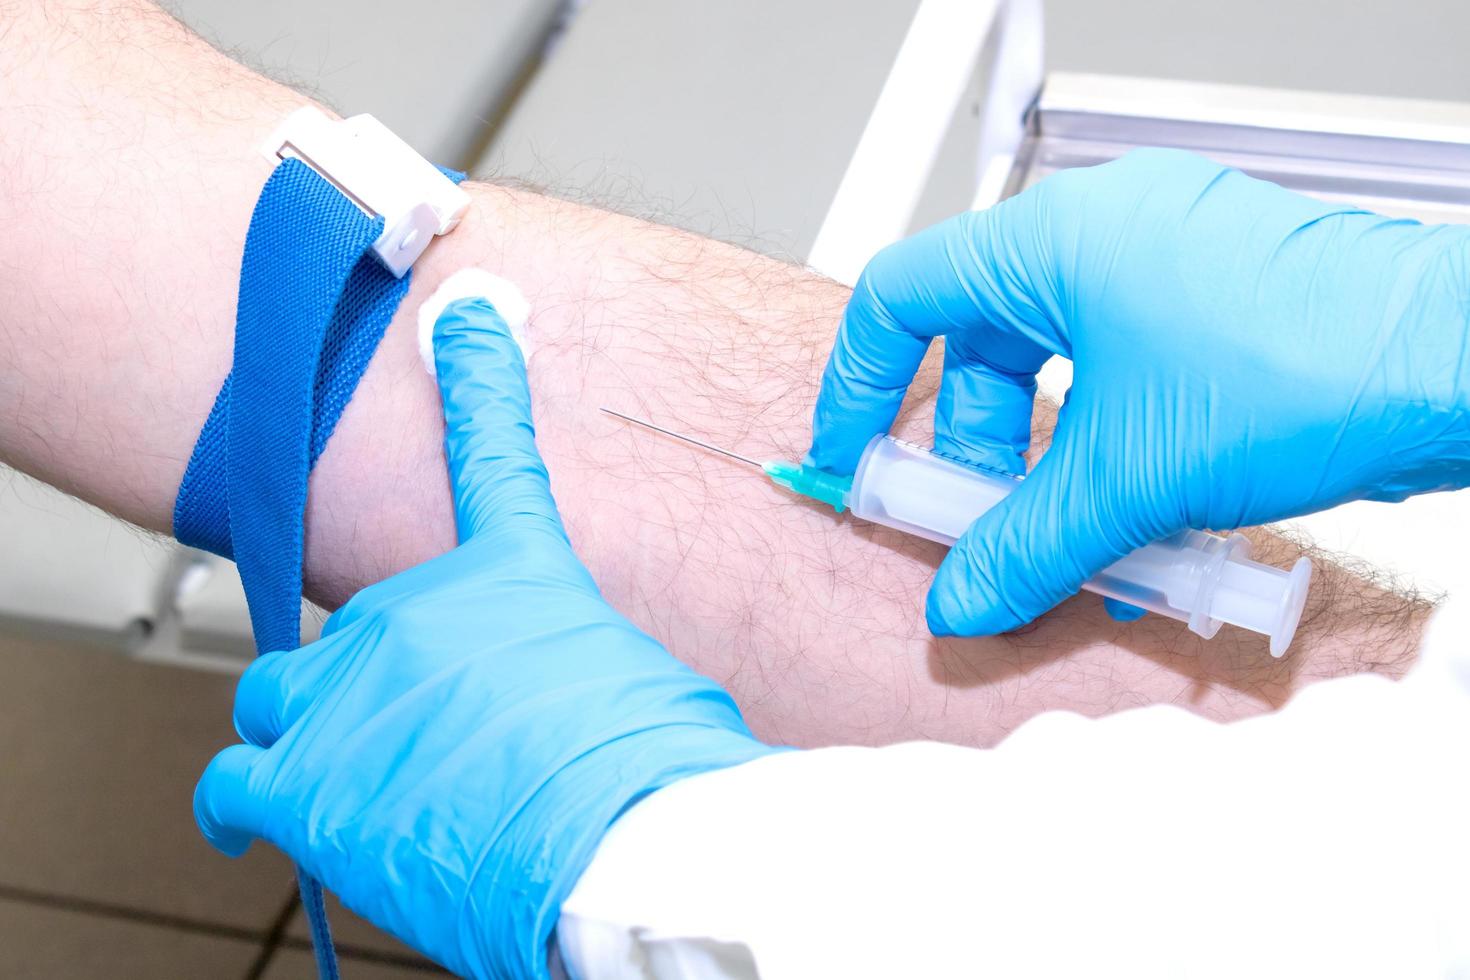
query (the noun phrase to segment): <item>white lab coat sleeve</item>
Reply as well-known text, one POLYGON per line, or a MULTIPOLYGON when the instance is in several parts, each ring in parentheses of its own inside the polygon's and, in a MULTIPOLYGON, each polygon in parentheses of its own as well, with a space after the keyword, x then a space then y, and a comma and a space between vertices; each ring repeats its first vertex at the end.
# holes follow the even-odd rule
POLYGON ((577 980, 961 977, 1420 978, 1470 975, 1470 617, 1463 606, 1438 613, 1419 663, 1403 682, 1365 675, 1316 684, 1275 714, 1221 726, 1171 706, 1147 707, 1092 721, 1067 712, 1039 715, 988 752, 923 742, 878 749, 834 748, 775 756, 679 782, 638 804, 614 825, 562 910, 557 939, 567 971, 577 980))

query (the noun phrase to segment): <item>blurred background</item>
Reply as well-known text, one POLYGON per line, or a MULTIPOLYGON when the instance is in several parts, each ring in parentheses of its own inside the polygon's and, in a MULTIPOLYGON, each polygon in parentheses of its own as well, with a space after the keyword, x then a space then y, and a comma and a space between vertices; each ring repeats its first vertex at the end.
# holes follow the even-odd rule
MULTIPOLYGON (((486 177, 523 181, 805 262, 921 4, 916 0, 424 0, 412 5, 370 0, 170 0, 164 4, 202 35, 243 61, 325 100, 342 113, 372 112, 429 158, 486 177)), ((241 586, 230 565, 128 527, 17 474, 0 469, 0 901, 0 977, 311 977, 313 968, 288 863, 263 848, 230 863, 204 846, 190 817, 192 787, 206 761, 233 738, 229 720, 233 680, 251 652, 241 586)), ((1344 3, 1325 0, 1045 0, 1045 61, 1059 121, 1095 92, 1168 104, 1173 122, 1164 127, 1094 125, 1087 147, 1120 145, 1140 133, 1175 132, 1194 108, 1213 121, 1201 145, 1270 154, 1268 171, 1341 197, 1385 186, 1384 207, 1451 220, 1470 220, 1470 165, 1452 144, 1470 144, 1470 4, 1455 0, 1344 3), (1351 160, 1352 172, 1327 188, 1293 162, 1292 147, 1323 143, 1276 132, 1262 151, 1250 126, 1285 104, 1355 127, 1423 125, 1351 160), (1389 181, 1379 161, 1384 151, 1428 161, 1414 181, 1389 181), (1219 85, 1337 94, 1334 99, 1246 93, 1219 85)), ((1428 592, 1459 587, 1467 573, 1450 560, 1470 543, 1470 517, 1463 495, 1440 496, 1389 512, 1381 505, 1358 504, 1300 523, 1325 545, 1381 564, 1428 592)), ((941 146, 912 194, 914 226, 967 207, 975 190, 974 150, 994 43, 974 51, 941 146)), ((435 971, 409 951, 341 911, 334 913, 348 978, 410 978, 435 971)), ((311 635, 322 615, 307 606, 302 620, 311 635)), ((1035 171, 1065 152, 1037 150, 1035 171)))

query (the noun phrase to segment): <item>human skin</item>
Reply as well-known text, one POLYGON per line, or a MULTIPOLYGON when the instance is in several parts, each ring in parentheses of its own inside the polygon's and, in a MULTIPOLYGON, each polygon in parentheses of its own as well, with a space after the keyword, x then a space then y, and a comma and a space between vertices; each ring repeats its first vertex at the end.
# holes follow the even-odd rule
MULTIPOLYGON (((1400 674, 1412 658, 1427 606, 1321 561, 1304 623, 1289 657, 1272 661, 1263 639, 1228 628, 1208 643, 1155 616, 1126 626, 1108 619, 1095 597, 1077 597, 1018 635, 936 640, 923 625, 923 596, 943 551, 783 495, 745 467, 618 423, 596 411, 605 404, 757 457, 798 457, 808 444, 810 408, 848 290, 809 272, 732 246, 523 189, 470 182, 471 214, 418 262, 412 287, 311 479, 306 525, 306 584, 310 597, 332 608, 359 589, 454 545, 437 391, 417 358, 413 312, 441 280, 462 266, 481 266, 517 283, 532 303, 530 375, 541 449, 572 541, 611 603, 686 661, 730 687, 759 736, 795 744, 880 743, 920 737, 987 746, 1037 711, 1063 707, 1093 716, 1140 703, 1179 702, 1213 718, 1239 717, 1278 705, 1309 680, 1368 670, 1400 674)), ((179 479, 230 360, 239 259, 251 209, 271 166, 254 147, 304 97, 229 60, 143 0, 0 2, 0 228, 0 458, 145 528, 168 533, 179 479)), ((933 372, 917 386, 898 432, 927 442, 933 372)), ((1269 533, 1253 533, 1261 556, 1288 564, 1301 549, 1269 533)))

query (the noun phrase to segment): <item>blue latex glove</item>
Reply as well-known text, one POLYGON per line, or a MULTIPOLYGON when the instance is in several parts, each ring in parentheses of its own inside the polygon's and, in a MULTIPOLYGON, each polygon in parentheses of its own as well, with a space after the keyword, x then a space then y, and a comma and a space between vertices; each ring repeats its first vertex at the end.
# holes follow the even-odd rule
POLYGON ((1229 529, 1287 518, 1356 498, 1387 499, 1470 484, 1470 227, 1430 226, 1312 200, 1183 152, 1148 150, 1102 166, 1059 173, 986 212, 965 214, 884 250, 869 264, 856 288, 823 378, 808 462, 836 473, 851 473, 869 437, 887 431, 931 338, 945 335, 945 359, 934 430, 937 450, 1014 473, 1023 473, 1037 370, 1054 353, 1074 360, 1074 380, 1050 447, 1021 488, 977 521, 944 561, 929 595, 926 617, 935 634, 990 634, 1012 629, 1041 615, 1118 557, 1185 528, 1229 529))
POLYGON ((685 776, 742 763, 773 751, 752 738, 732 700, 718 685, 688 669, 608 606, 568 544, 534 442, 522 357, 499 316, 484 299, 451 303, 435 326, 435 350, 447 421, 446 444, 460 543, 454 551, 362 591, 328 620, 321 640, 298 651, 270 653, 256 661, 240 680, 234 721, 246 744, 227 748, 210 764, 195 794, 196 819, 208 840, 236 856, 258 837, 279 846, 355 911, 463 976, 543 977, 560 906, 616 817, 641 797, 685 776))

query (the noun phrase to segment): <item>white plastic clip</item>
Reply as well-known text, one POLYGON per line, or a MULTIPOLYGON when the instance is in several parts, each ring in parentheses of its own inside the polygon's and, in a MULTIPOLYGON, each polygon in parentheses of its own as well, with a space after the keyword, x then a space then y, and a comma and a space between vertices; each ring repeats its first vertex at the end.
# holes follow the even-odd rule
POLYGON ((367 214, 384 217, 384 230, 372 248, 384 266, 399 279, 412 267, 434 236, 447 234, 455 228, 470 203, 468 195, 373 116, 366 113, 335 122, 313 107, 304 107, 291 114, 260 149, 272 161, 297 157, 326 179, 367 214))

